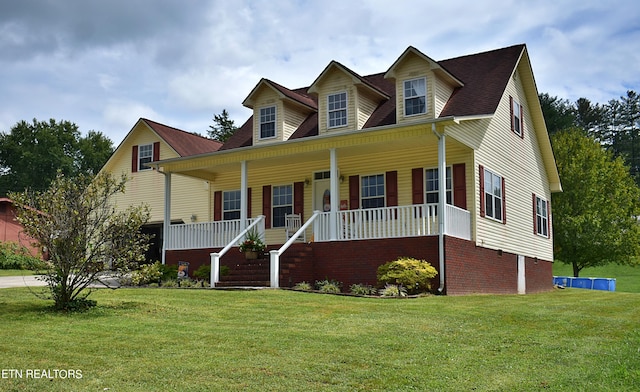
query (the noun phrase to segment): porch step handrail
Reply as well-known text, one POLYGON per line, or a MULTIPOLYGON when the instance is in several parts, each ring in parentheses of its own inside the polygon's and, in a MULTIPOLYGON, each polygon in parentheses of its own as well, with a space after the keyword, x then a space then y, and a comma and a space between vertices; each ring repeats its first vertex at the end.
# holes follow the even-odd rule
POLYGON ((264 215, 260 215, 246 228, 239 233, 235 238, 224 247, 221 251, 212 253, 210 254, 211 260, 211 266, 210 287, 215 287, 215 283, 219 282, 219 275, 220 259, 228 250, 237 245, 240 240, 250 231, 255 227, 259 225, 258 229, 261 237, 264 241, 264 236, 265 230, 264 223, 265 217, 264 215))
POLYGON ((314 213, 296 232, 289 240, 282 245, 279 249, 270 251, 270 285, 273 289, 279 287, 279 259, 280 255, 286 251, 305 231, 320 215, 322 213, 319 211, 314 211, 314 213))

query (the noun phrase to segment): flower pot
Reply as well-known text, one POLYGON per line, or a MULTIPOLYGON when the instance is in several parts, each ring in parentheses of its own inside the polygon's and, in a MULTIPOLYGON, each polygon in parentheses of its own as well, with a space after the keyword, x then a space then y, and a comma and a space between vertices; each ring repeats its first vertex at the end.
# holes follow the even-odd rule
POLYGON ((258 255, 258 252, 256 251, 245 251, 245 258, 248 259, 257 259, 258 255))

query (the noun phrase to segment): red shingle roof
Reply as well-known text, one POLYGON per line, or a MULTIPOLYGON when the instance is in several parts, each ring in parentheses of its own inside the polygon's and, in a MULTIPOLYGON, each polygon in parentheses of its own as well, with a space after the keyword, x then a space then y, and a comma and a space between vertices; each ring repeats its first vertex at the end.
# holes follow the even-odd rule
POLYGON ((145 122, 148 126, 152 129, 167 143, 182 157, 207 153, 219 150, 222 145, 220 142, 178 129, 147 119, 141 117, 141 121, 145 122))
MULTIPOLYGON (((453 76, 464 83, 463 87, 456 88, 440 114, 440 117, 459 116, 487 115, 495 112, 509 80, 526 46, 522 44, 496 50, 439 61, 439 65, 453 76)), ((368 128, 396 124, 396 94, 394 81, 383 78, 385 72, 362 77, 345 68, 371 87, 388 95, 389 99, 383 100, 373 113, 363 127, 368 128)), ((252 115, 220 149, 225 150, 252 145, 253 125, 252 115)), ((293 139, 318 135, 318 125, 317 112, 310 114, 290 138, 293 139)), ((307 92, 309 87, 294 90, 290 90, 276 83, 267 81, 289 98, 298 100, 305 99, 312 99, 317 109, 317 98, 307 92)))

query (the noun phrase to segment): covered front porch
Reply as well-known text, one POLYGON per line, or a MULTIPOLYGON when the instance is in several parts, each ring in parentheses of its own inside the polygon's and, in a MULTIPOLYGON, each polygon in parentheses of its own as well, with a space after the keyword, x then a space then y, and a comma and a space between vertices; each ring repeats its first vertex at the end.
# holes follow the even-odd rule
MULTIPOLYGON (((171 219, 171 178, 175 175, 185 175, 206 180, 210 187, 212 204, 211 215, 207 221, 164 226, 163 263, 167 252, 183 251, 196 249, 211 250, 212 286, 219 282, 220 260, 230 249, 237 247, 249 230, 257 230, 269 249, 269 286, 280 287, 281 266, 280 259, 293 244, 342 242, 346 245, 376 240, 431 237, 435 239, 435 244, 441 244, 445 235, 468 240, 472 238, 472 215, 465 207, 473 201, 465 189, 473 187, 473 150, 453 139, 446 143, 445 124, 433 122, 399 129, 391 127, 352 134, 323 136, 217 152, 200 157, 180 158, 156 163, 156 168, 165 175, 165 223, 171 219), (448 186, 430 192, 425 183, 425 172, 435 176, 430 181, 448 186), (227 195, 235 193, 237 209, 227 208, 227 195), (294 229, 286 222, 294 215, 300 218, 294 229), (372 199, 370 191, 376 186, 378 197, 372 199), (448 154, 455 158, 447 161, 448 154)), ((431 263, 443 264, 443 254, 431 263)))

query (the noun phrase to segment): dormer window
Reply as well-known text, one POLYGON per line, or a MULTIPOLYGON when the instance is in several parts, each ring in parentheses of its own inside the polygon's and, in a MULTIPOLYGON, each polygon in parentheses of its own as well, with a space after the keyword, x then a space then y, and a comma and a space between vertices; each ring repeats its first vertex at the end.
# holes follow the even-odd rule
POLYGON ((405 116, 417 115, 426 113, 426 78, 418 78, 404 81, 404 98, 405 116))
POLYGON ((271 105, 270 107, 262 108, 260 110, 260 138, 263 139, 272 138, 276 136, 276 107, 271 105))
POLYGON ((328 109, 328 127, 331 128, 339 127, 347 125, 347 93, 345 92, 329 95, 328 95, 327 99, 328 109))

